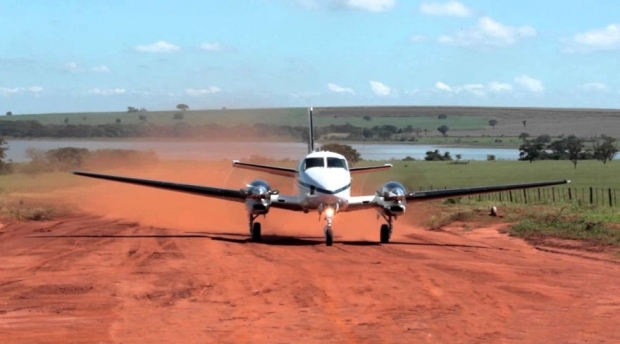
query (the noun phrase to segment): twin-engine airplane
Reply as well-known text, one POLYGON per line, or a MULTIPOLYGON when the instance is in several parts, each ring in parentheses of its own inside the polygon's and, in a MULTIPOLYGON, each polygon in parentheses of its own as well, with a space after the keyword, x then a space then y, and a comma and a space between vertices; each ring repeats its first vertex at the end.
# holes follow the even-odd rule
POLYGON ((317 211, 326 221, 324 232, 326 245, 330 247, 333 243, 332 221, 336 213, 375 208, 386 222, 380 226, 380 243, 388 243, 392 234, 393 220, 404 213, 408 202, 417 202, 519 189, 541 187, 569 183, 569 180, 563 180, 439 190, 408 192, 400 182, 390 181, 381 186, 374 195, 358 196, 351 196, 351 176, 355 174, 380 171, 392 168, 391 164, 367 167, 350 167, 345 157, 334 152, 315 150, 314 143, 312 108, 308 108, 309 130, 308 154, 300 160, 296 169, 247 163, 233 160, 233 167, 248 169, 283 176, 296 178, 298 195, 281 195, 278 190, 273 190, 265 180, 256 179, 242 189, 230 189, 127 177, 79 171, 70 172, 82 176, 146 186, 245 203, 247 209, 251 241, 261 241, 261 224, 255 221, 259 215, 265 215, 273 208, 304 212, 317 211))

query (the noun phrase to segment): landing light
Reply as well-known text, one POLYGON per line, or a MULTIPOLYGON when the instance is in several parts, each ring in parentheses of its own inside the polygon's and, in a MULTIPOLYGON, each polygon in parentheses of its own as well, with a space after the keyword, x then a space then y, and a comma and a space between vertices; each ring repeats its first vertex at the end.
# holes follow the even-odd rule
POLYGON ((325 213, 326 217, 333 217, 335 212, 333 207, 328 207, 325 209, 325 213))

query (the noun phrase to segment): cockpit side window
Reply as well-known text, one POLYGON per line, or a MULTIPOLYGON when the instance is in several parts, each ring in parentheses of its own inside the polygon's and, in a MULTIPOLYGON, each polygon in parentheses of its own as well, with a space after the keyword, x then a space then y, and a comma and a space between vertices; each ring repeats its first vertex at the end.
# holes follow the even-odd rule
POLYGON ((347 165, 345 160, 340 158, 328 157, 327 160, 327 167, 330 168, 342 168, 346 170, 347 170, 347 165))
POLYGON ((324 158, 306 158, 304 164, 304 170, 315 167, 325 167, 324 162, 324 158))

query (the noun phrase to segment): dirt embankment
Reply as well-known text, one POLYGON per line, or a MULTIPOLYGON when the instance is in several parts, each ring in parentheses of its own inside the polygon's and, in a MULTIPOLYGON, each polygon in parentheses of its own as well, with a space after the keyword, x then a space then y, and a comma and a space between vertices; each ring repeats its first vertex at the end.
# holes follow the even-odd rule
MULTIPOLYGON (((77 214, 52 221, 22 223, 5 220, 0 232, 0 340, 7 343, 204 343, 263 342, 350 343, 535 343, 620 342, 620 264, 542 251, 499 232, 503 224, 467 231, 457 227, 431 232, 422 225, 433 209, 427 206, 409 209, 408 215, 397 221, 392 244, 378 246, 379 222, 372 211, 338 215, 334 223, 335 246, 325 247, 318 215, 273 211, 263 221, 264 243, 249 243, 243 206, 205 198, 95 180, 87 186, 63 191, 54 196, 75 205, 77 214)), ((154 168, 129 174, 238 188, 248 175, 229 176, 226 168, 202 173, 198 166, 176 166, 172 168, 154 168)), ((275 183, 285 192, 290 181, 278 179, 275 183)))

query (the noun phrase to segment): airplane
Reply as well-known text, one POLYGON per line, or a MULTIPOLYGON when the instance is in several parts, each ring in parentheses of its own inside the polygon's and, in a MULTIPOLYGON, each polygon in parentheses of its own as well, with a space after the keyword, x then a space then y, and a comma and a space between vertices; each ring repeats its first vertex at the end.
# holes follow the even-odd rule
POLYGON ((356 174, 384 171, 392 167, 391 163, 365 167, 351 167, 343 155, 333 152, 315 149, 313 125, 313 107, 308 108, 308 127, 309 133, 307 154, 299 162, 296 168, 281 167, 242 162, 238 160, 232 160, 233 167, 263 172, 270 174, 294 178, 297 188, 297 195, 283 195, 277 190, 272 190, 269 183, 261 179, 256 179, 240 189, 221 188, 208 186, 179 183, 81 171, 69 171, 76 175, 174 191, 215 198, 227 201, 245 203, 249 225, 250 239, 254 242, 261 242, 261 223, 255 220, 260 216, 266 216, 272 208, 307 213, 316 211, 326 222, 323 229, 326 246, 333 246, 333 218, 337 213, 373 209, 386 221, 380 226, 379 237, 380 244, 389 244, 393 228, 393 221, 405 213, 408 203, 412 203, 519 189, 542 187, 570 183, 570 180, 560 180, 436 190, 414 191, 409 192, 399 181, 387 181, 373 195, 351 196, 351 177, 356 174))

